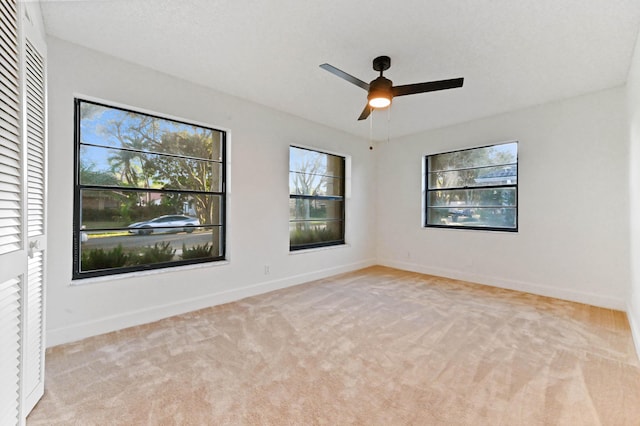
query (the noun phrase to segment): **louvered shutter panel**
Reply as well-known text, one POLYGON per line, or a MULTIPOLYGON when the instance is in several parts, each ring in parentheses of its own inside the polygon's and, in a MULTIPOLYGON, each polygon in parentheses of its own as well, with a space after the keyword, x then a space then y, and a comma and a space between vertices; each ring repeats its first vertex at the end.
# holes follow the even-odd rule
POLYGON ((0 425, 15 425, 21 422, 20 394, 22 327, 22 303, 24 268, 20 265, 25 253, 22 243, 22 179, 21 124, 18 21, 17 4, 16 0, 1 0, 0 5, 0 260, 3 264, 0 272, 0 425))
POLYGON ((21 249, 21 151, 20 142, 20 118, 19 57, 16 2, 2 0, 0 6, 0 143, 0 255, 21 249))
POLYGON ((25 354, 23 369, 24 375, 23 388, 28 412, 42 395, 40 387, 44 384, 44 342, 42 338, 44 332, 43 327, 43 284, 44 280, 43 273, 43 252, 38 252, 28 259, 28 281, 25 305, 25 318, 26 324, 23 348, 25 354))
POLYGON ((23 412, 29 412, 41 397, 44 391, 44 258, 43 251, 46 247, 45 228, 45 124, 46 120, 45 107, 45 78, 44 59, 28 39, 25 44, 26 90, 26 114, 27 166, 26 170, 27 180, 27 232, 29 245, 28 273, 24 301, 24 309, 23 366, 23 412))
POLYGON ((20 413, 19 400, 20 402, 19 385, 20 378, 21 318, 20 300, 21 286, 20 279, 15 278, 4 282, 0 283, 0 384, 0 425, 14 425, 19 423, 20 413))
POLYGON ((45 160, 45 126, 44 67, 43 58, 28 40, 26 46, 27 88, 27 181, 28 207, 27 211, 28 219, 28 238, 44 234, 44 202, 45 160))

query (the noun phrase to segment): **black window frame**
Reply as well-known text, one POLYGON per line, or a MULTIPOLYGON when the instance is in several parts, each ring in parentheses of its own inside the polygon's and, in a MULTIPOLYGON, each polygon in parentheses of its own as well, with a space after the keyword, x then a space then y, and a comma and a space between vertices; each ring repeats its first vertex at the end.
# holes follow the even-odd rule
MULTIPOLYGON (((325 221, 341 222, 341 235, 339 239, 335 240, 321 242, 291 245, 291 233, 289 240, 289 248, 290 252, 318 248, 342 245, 345 245, 346 221, 346 164, 346 157, 341 155, 324 151, 317 149, 294 145, 289 145, 289 178, 292 173, 298 173, 298 171, 291 170, 291 148, 309 151, 337 158, 340 160, 342 176, 322 175, 334 179, 340 179, 341 183, 340 190, 342 196, 332 195, 314 195, 292 194, 290 187, 289 196, 289 200, 296 199, 304 199, 314 201, 342 201, 342 208, 338 219, 331 220, 325 219, 325 221)), ((304 222, 304 220, 291 220, 291 217, 288 224, 304 222)))
MULTIPOLYGON (((227 167, 227 144, 228 136, 227 131, 210 126, 149 112, 93 100, 76 97, 74 101, 74 211, 73 215, 72 280, 78 280, 95 277, 117 275, 135 272, 163 269, 169 269, 180 266, 225 261, 226 257, 227 209, 227 187, 226 183, 227 167), (217 160, 202 160, 220 164, 220 191, 204 191, 180 189, 179 190, 135 187, 82 184, 80 180, 81 159, 80 155, 81 141, 81 111, 80 106, 83 102, 98 106, 141 115, 213 131, 220 133, 220 152, 221 158, 217 160), (194 193, 220 197, 220 224, 199 225, 198 227, 212 228, 216 227, 220 229, 219 242, 219 255, 203 258, 175 260, 159 263, 148 264, 87 271, 81 271, 81 242, 83 230, 82 226, 82 213, 81 190, 113 190, 121 187, 123 191, 132 191, 154 193, 181 193, 185 194, 194 193)), ((120 228, 106 228, 102 229, 91 229, 91 231, 107 231, 120 230, 120 228)), ((167 153, 160 153, 170 157, 178 157, 179 155, 167 153)))
MULTIPOLYGON (((426 228, 439 228, 507 232, 518 232, 519 228, 519 190, 518 186, 519 182, 519 141, 514 140, 512 141, 504 142, 464 149, 428 154, 424 156, 424 197, 423 201, 424 209, 424 222, 423 226, 426 228), (432 192, 443 191, 495 189, 503 189, 505 188, 513 188, 515 195, 515 202, 514 206, 515 214, 515 227, 485 226, 479 226, 445 223, 429 223, 430 219, 430 210, 433 206, 429 205, 430 195, 432 192), (441 188, 430 188, 430 173, 437 173, 429 171, 429 159, 435 156, 484 149, 509 144, 516 144, 516 157, 514 162, 456 169, 446 170, 453 171, 466 170, 515 165, 516 173, 515 183, 508 184, 468 186, 441 188)), ((499 208, 503 206, 482 206, 485 208, 499 208)), ((477 206, 462 206, 462 208, 477 208, 477 206)))

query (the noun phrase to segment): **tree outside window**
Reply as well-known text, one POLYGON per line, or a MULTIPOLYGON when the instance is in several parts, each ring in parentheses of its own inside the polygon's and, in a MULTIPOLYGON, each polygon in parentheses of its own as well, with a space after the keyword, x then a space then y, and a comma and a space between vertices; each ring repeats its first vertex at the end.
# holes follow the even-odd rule
POLYGON ((74 278, 78 278, 170 266, 189 263, 219 260, 224 257, 224 205, 225 201, 224 172, 225 132, 193 124, 77 99, 76 104, 76 145, 77 153, 75 194, 74 245, 74 278))
POLYGON ((489 230, 517 231, 517 218, 518 146, 516 142, 425 156, 426 180, 425 227, 448 227, 489 230))
POLYGON ((290 250, 297 250, 331 245, 344 244, 344 216, 345 158, 317 151, 291 146, 290 151, 290 161, 289 184, 290 189, 289 216, 290 250))

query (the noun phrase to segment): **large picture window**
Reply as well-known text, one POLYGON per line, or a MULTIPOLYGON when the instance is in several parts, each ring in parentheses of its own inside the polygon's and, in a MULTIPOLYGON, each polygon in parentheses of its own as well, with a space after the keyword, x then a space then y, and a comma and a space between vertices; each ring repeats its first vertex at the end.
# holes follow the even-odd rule
POLYGON ((344 223, 345 161, 344 157, 292 146, 290 150, 290 161, 289 184, 290 189, 289 214, 290 250, 296 250, 333 245, 344 244, 344 223))
POLYGON ((214 129, 102 104, 75 99, 75 128, 76 150, 74 229, 74 279, 219 260, 225 256, 225 132, 214 129))
POLYGON ((518 153, 518 142, 502 144, 425 156, 426 179, 425 184, 425 226, 506 231, 517 231, 518 227, 517 201, 518 153))

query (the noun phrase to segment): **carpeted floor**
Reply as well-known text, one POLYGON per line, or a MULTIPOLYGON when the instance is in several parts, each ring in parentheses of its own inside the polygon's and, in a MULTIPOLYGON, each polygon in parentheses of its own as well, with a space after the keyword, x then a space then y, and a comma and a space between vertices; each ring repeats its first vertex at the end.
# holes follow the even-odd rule
POLYGON ((310 283, 53 348, 47 351, 45 395, 28 418, 27 425, 389 425, 640 425, 640 364, 636 357, 625 313, 382 267, 374 267, 310 283))

